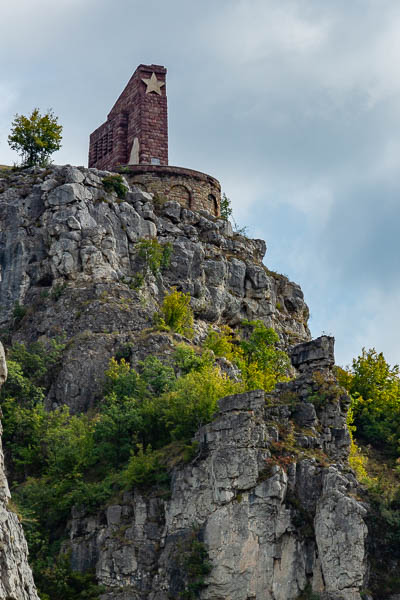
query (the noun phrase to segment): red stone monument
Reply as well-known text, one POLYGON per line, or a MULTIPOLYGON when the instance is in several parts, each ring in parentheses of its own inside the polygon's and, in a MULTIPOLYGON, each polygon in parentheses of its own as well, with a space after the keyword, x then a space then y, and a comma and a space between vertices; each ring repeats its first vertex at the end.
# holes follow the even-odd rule
POLYGON ((168 118, 167 111, 166 78, 167 69, 159 65, 146 65, 140 64, 108 115, 107 120, 90 135, 89 156, 89 167, 117 172, 123 168, 124 175, 134 184, 149 192, 156 194, 160 200, 176 200, 187 208, 194 210, 204 209, 218 217, 220 213, 220 183, 209 175, 189 169, 168 166, 168 118))
POLYGON ((168 165, 168 128, 167 119, 166 68, 158 65, 139 65, 108 115, 107 120, 90 135, 89 160, 89 167, 94 167, 106 170, 112 170, 118 165, 141 164, 168 165))

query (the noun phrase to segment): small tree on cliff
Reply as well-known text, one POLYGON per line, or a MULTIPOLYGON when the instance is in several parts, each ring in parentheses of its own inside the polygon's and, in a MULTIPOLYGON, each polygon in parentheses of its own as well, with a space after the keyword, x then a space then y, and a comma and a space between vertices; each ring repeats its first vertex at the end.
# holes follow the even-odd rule
POLYGON ((62 136, 62 126, 58 124, 58 119, 49 108, 45 115, 41 115, 38 108, 35 108, 29 117, 22 115, 16 115, 11 127, 11 132, 8 138, 8 142, 11 148, 21 154, 23 166, 35 166, 33 165, 45 166, 50 162, 49 158, 51 154, 60 149, 62 136))

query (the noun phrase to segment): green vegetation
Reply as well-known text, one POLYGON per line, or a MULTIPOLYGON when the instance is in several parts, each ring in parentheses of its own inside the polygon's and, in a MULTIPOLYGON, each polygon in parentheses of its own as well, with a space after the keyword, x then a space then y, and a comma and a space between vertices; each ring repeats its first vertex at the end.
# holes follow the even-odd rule
POLYGON ((193 312, 190 305, 190 295, 173 289, 171 293, 165 296, 159 312, 155 316, 155 323, 158 328, 163 329, 169 329, 177 333, 185 336, 189 338, 193 337, 193 312))
POLYGON ((62 284, 59 283, 54 286, 51 291, 51 297, 56 303, 65 291, 67 287, 66 283, 62 283, 62 284))
MULTIPOLYGON (((35 573, 35 580, 40 596, 40 600, 51 600, 55 599, 70 600, 99 600, 100 594, 105 591, 103 587, 96 584, 95 574, 92 572, 81 573, 71 570, 69 554, 63 554, 50 561, 43 560, 40 564, 40 568, 36 568, 35 573)), ((33 544, 30 544, 31 549, 33 544)))
POLYGON ((179 594, 179 598, 183 600, 194 600, 199 597, 201 590, 206 587, 205 578, 212 570, 212 566, 209 559, 207 546, 203 542, 199 540, 199 533, 198 529, 194 527, 191 535, 186 547, 180 548, 180 559, 181 567, 185 575, 186 584, 184 590, 179 594))
POLYGON ((8 137, 8 142, 11 148, 19 153, 22 158, 22 166, 29 167, 36 165, 43 166, 49 165, 49 158, 51 154, 60 149, 62 136, 62 126, 58 124, 58 119, 50 109, 45 115, 41 115, 38 108, 35 108, 29 117, 22 115, 16 115, 12 123, 10 135, 8 137))
POLYGON ((137 454, 132 450, 130 459, 126 468, 122 474, 122 481, 125 487, 130 489, 136 486, 148 486, 156 484, 162 484, 168 482, 168 474, 165 466, 162 461, 163 455, 161 451, 153 451, 150 445, 144 451, 142 444, 137 444, 137 454))
POLYGON ((370 544, 370 555, 372 560, 370 586, 372 595, 378 597, 387 597, 399 591, 400 579, 396 566, 400 560, 400 444, 399 440, 400 428, 400 386, 399 367, 389 365, 382 354, 373 349, 367 350, 363 349, 361 355, 354 359, 351 367, 346 370, 338 368, 336 373, 339 383, 348 390, 351 397, 351 407, 348 417, 348 423, 353 438, 350 452, 349 463, 365 487, 366 499, 372 508, 367 519, 368 523, 370 544))
POLYGON ((142 269, 136 273, 133 283, 129 284, 131 288, 138 290, 143 284, 148 274, 150 273, 156 276, 168 267, 170 263, 172 251, 172 246, 169 242, 165 244, 161 245, 157 239, 142 239, 137 244, 138 256, 142 263, 142 269))
POLYGON ((26 315, 27 309, 26 307, 17 302, 14 307, 13 313, 14 321, 15 326, 17 326, 24 317, 26 315))
POLYGON ((389 459, 370 447, 362 447, 366 475, 362 480, 366 488, 366 499, 371 508, 367 517, 370 545, 369 552, 371 563, 371 575, 369 583, 371 595, 378 598, 386 598, 398 592, 400 588, 400 578, 398 570, 398 566, 400 559, 400 475, 397 463, 389 459))
POLYGON ((287 354, 277 348, 279 340, 278 336, 274 330, 265 326, 261 321, 243 321, 240 330, 240 335, 236 336, 233 331, 226 327, 222 328, 221 332, 210 331, 205 343, 206 348, 212 350, 216 356, 224 356, 239 368, 245 390, 262 389, 268 392, 274 388, 277 382, 286 380, 290 362, 287 354))
POLYGON ((310 584, 308 582, 305 588, 302 593, 298 596, 297 600, 320 600, 321 596, 318 594, 313 592, 310 584))
POLYGON ((227 197, 225 193, 223 193, 221 198, 220 205, 220 212, 221 218, 225 220, 229 220, 229 218, 232 214, 231 202, 229 198, 227 197))
POLYGON ((128 187, 123 183, 123 179, 121 175, 118 174, 114 175, 110 175, 101 179, 106 192, 112 192, 114 191, 117 195, 120 200, 124 199, 128 191, 128 187))
POLYGON ((169 267, 172 250, 172 245, 169 243, 162 245, 155 239, 149 240, 145 239, 139 241, 137 245, 139 257, 143 259, 145 264, 145 269, 149 271, 156 276, 161 271, 169 267))
POLYGON ((381 450, 389 456, 400 456, 400 388, 399 365, 391 367, 386 361, 382 353, 378 353, 375 349, 363 350, 361 355, 353 361, 351 370, 338 369, 337 374, 339 383, 347 389, 352 399, 352 409, 354 417, 354 423, 357 432, 356 437, 362 441, 368 443, 381 450))
POLYGON ((316 370, 313 374, 313 381, 316 385, 316 391, 314 392, 310 391, 307 400, 313 403, 316 408, 326 405, 328 403, 338 403, 343 395, 343 389, 337 382, 336 378, 332 375, 327 377, 325 373, 316 370))

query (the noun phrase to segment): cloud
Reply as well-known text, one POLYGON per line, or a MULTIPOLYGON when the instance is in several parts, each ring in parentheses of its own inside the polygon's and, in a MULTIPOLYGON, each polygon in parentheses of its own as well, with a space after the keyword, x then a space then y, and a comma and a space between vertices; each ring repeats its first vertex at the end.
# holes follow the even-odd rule
POLYGON ((400 79, 397 72, 400 59, 400 6, 397 0, 338 0, 329 3, 318 0, 204 0, 202 5, 181 0, 59 0, 23 0, 3 6, 0 27, 0 51, 3 83, 0 92, 0 163, 15 160, 7 147, 6 136, 14 112, 25 113, 37 106, 44 110, 51 106, 64 126, 63 149, 55 155, 55 161, 86 164, 88 133, 100 124, 139 62, 166 64, 168 71, 170 162, 202 170, 219 178, 233 205, 238 223, 250 225, 250 234, 267 239, 267 265, 285 273, 302 285, 311 309, 313 334, 326 330, 336 334, 340 362, 361 343, 396 354, 393 336, 398 288, 400 161, 400 79))
POLYGON ((0 83, 0 153, 3 158, 0 162, 4 161, 4 163, 13 162, 8 159, 13 156, 12 152, 8 149, 7 139, 10 129, 10 125, 12 118, 12 108, 17 100, 19 94, 16 86, 12 83, 4 81, 0 83))
POLYGON ((11 83, 4 81, 0 83, 0 115, 8 111, 12 107, 15 102, 17 98, 18 94, 16 87, 11 83))

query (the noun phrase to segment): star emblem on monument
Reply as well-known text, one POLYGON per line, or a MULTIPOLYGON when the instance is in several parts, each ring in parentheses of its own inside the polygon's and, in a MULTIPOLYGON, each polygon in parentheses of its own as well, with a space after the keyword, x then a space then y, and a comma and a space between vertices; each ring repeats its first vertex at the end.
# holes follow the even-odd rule
POLYGON ((157 94, 161 95, 161 87, 165 85, 164 82, 158 81, 154 72, 153 72, 150 78, 142 78, 142 80, 146 85, 147 86, 146 90, 146 94, 153 92, 157 93, 157 94))

